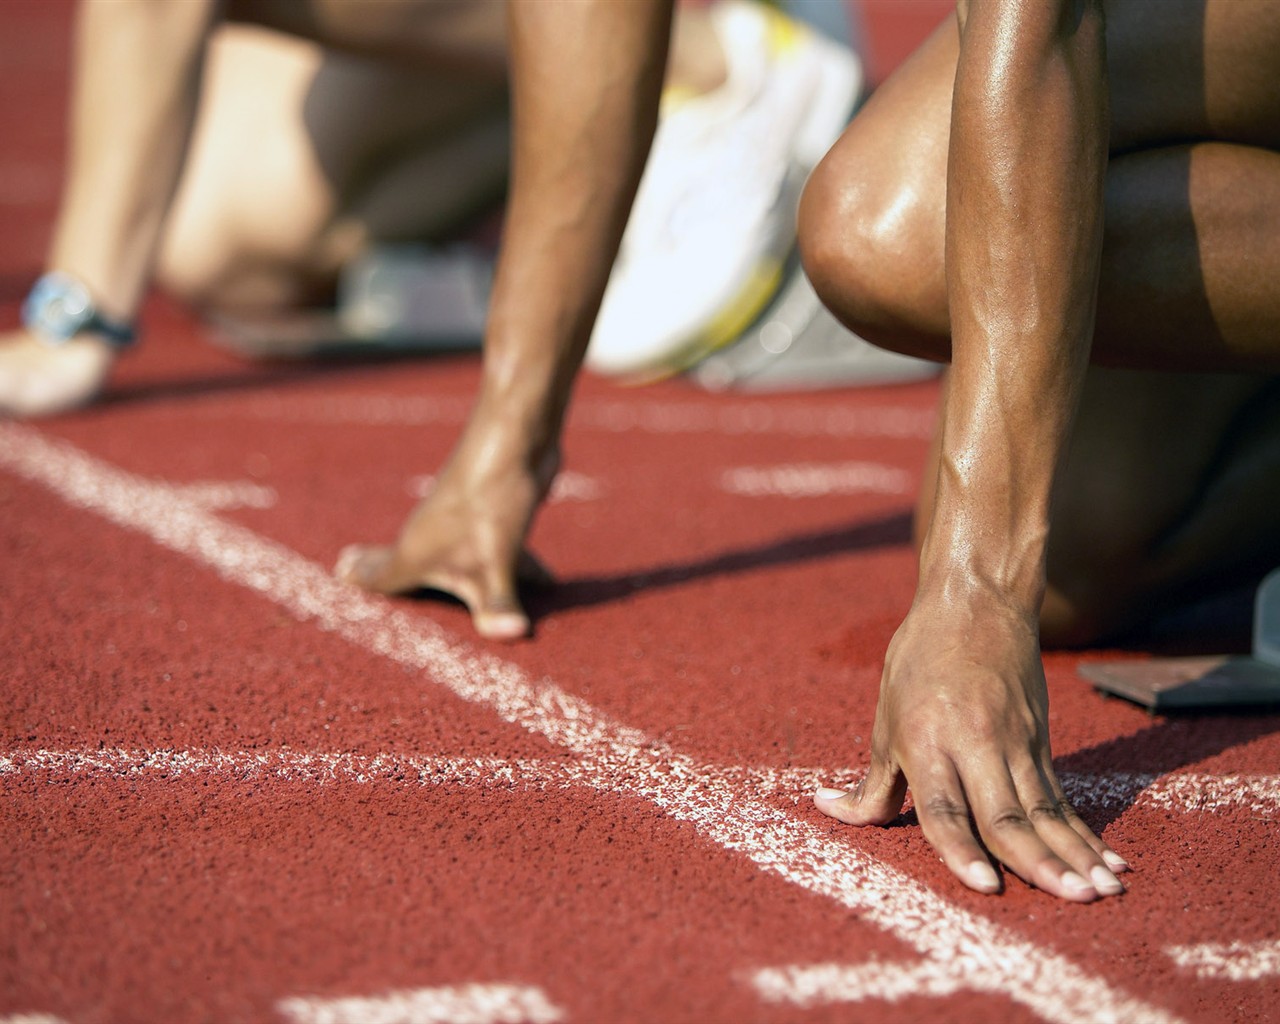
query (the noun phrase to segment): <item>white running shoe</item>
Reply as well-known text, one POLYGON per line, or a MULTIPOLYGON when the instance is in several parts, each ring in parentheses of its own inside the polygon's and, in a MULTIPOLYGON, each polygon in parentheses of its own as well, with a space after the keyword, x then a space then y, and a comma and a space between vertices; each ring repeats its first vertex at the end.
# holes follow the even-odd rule
POLYGON ((667 96, 654 143, 585 359, 589 369, 640 383, 677 373, 734 339, 755 320, 778 289, 796 235, 795 212, 805 177, 843 130, 856 105, 862 82, 861 65, 853 51, 758 3, 726 0, 711 11, 727 64, 726 83, 707 94, 684 99, 667 96))
POLYGON ((714 391, 769 392, 908 383, 936 376, 941 370, 939 364, 880 349, 845 328, 822 304, 796 258, 790 261, 784 285, 759 319, 737 341, 706 357, 688 375, 705 389, 714 391))

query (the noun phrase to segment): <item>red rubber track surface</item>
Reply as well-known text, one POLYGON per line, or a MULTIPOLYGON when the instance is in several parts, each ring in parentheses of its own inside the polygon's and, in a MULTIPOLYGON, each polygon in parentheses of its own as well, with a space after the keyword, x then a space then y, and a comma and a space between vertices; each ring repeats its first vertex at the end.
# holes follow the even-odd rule
MULTIPOLYGON (((220 352, 186 312, 156 298, 145 312, 146 345, 124 361, 100 407, 35 425, 0 424, 0 731, 0 1021, 556 1020, 577 1021, 1276 1020, 1280 1015, 1278 922, 1280 715, 1159 716, 1099 696, 1076 676, 1077 663, 1100 652, 1048 655, 1056 760, 1091 823, 1135 866, 1128 895, 1089 906, 1062 905, 1012 879, 999 898, 969 894, 944 872, 909 812, 889 829, 853 830, 819 816, 807 796, 816 783, 851 782, 864 767, 883 651, 913 592, 908 516, 932 416, 934 385, 748 399, 705 395, 679 382, 636 391, 584 380, 567 434, 568 485, 538 520, 532 542, 563 582, 531 599, 537 637, 510 647, 476 641, 460 608, 436 601, 367 599, 325 579, 343 543, 392 537, 422 481, 448 451, 478 377, 474 358, 253 367, 220 352)), ((8 326, 43 254, 60 175, 69 15, 63 4, 0 5, 0 318, 8 326)), ((872 40, 919 29, 920 11, 896 23, 879 5, 872 40)))

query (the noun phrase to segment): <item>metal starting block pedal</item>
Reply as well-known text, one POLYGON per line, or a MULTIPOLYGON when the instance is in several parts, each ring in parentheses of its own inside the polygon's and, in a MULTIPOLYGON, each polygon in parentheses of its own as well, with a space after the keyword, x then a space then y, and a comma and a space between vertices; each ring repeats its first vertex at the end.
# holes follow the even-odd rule
POLYGON ((1218 656, 1170 658, 1139 661, 1085 663, 1078 667, 1079 674, 1099 689, 1158 710, 1280 704, 1280 568, 1264 578, 1255 597, 1252 656, 1218 656))

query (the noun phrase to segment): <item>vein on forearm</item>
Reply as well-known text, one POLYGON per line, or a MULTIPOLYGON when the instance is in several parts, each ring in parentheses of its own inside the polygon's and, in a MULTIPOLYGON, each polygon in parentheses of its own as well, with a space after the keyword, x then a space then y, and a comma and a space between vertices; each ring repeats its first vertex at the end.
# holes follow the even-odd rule
POLYGON ((937 502, 922 558, 922 578, 947 586, 977 582, 1031 608, 1040 602, 1053 480, 1068 437, 1092 335, 1102 228, 1102 182, 1106 163, 1107 112, 1101 11, 1093 3, 1019 4, 995 0, 961 9, 962 41, 954 96, 948 174, 946 256, 953 362, 945 415, 937 502))
POLYGON ((581 361, 653 135, 664 68, 671 10, 668 0, 648 0, 619 4, 604 0, 559 5, 527 0, 510 7, 515 148, 504 246, 492 300, 485 358, 486 388, 527 409, 531 427, 556 432, 574 375, 581 361))

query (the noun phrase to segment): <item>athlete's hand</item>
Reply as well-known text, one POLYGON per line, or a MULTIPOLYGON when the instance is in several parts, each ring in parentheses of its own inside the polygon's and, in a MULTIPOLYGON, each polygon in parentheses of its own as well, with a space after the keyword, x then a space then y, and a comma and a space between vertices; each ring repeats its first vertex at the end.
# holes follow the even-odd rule
POLYGON ((52 415, 85 405, 99 394, 114 359, 114 353, 108 344, 92 337, 75 337, 58 346, 50 346, 23 328, 0 334, 0 416, 29 417, 52 415))
POLYGON ((394 544, 386 546, 351 545, 342 552, 334 571, 339 578, 378 593, 397 594, 425 588, 444 592, 462 601, 470 611, 477 633, 489 639, 517 639, 528 635, 532 624, 519 599, 519 583, 549 583, 551 576, 523 545, 536 509, 546 495, 555 472, 556 457, 540 459, 537 468, 530 468, 521 460, 494 459, 493 447, 464 441, 432 491, 411 514, 394 544))
POLYGON ((865 781, 852 793, 820 789, 814 799, 820 811, 855 825, 886 824, 899 814, 909 785, 923 832, 950 870, 966 885, 980 892, 997 892, 1002 885, 986 851, 1027 882, 1061 898, 1082 902, 1124 891, 1114 872, 1128 870, 1124 860, 1102 843, 1072 809, 1052 768, 1047 723, 1048 700, 1035 620, 994 600, 976 601, 961 609, 919 599, 889 646, 873 731, 871 764, 865 781), (974 836, 971 814, 981 840, 974 836))

